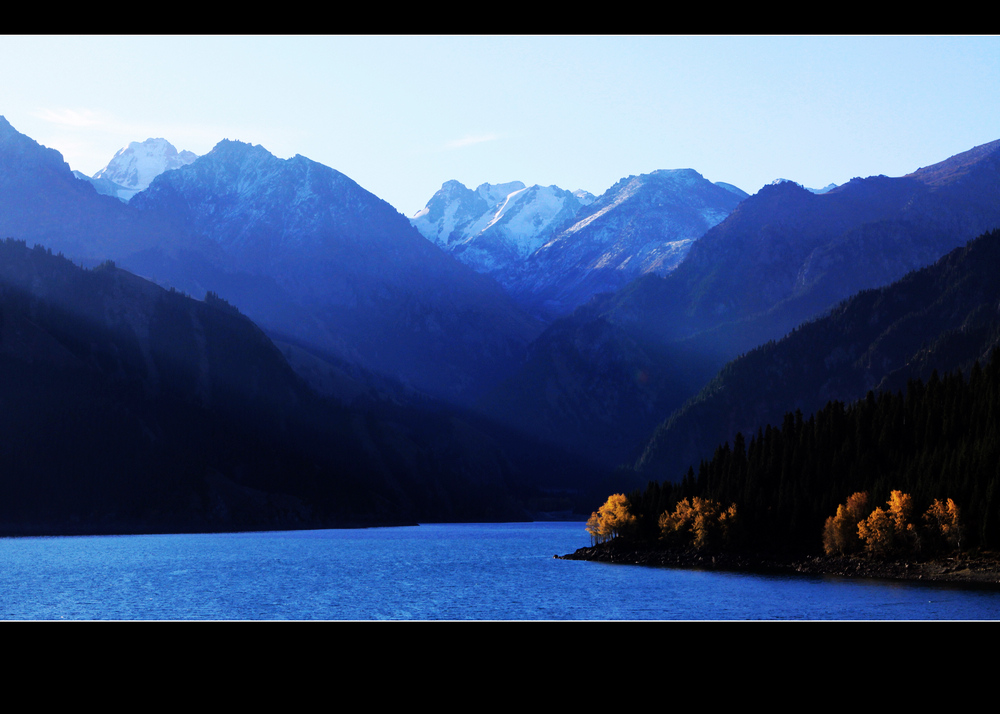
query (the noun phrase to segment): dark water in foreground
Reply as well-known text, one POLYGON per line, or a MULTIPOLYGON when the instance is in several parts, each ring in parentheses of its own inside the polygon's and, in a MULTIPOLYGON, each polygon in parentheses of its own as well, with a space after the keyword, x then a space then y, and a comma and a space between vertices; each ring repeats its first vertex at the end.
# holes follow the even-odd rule
POLYGON ((940 619, 1000 619, 1000 593, 908 583, 870 582, 835 578, 744 575, 567 561, 552 558, 590 544, 582 523, 535 523, 531 524, 460 524, 362 530, 227 534, 2 539, 0 547, 0 619, 171 619, 524 620, 607 620, 940 619))

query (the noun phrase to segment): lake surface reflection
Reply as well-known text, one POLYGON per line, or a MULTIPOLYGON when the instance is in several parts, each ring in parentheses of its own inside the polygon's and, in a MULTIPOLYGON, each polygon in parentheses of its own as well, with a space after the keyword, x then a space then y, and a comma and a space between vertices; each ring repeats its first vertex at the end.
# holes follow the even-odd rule
POLYGON ((751 620, 804 619, 847 620, 1000 619, 1000 592, 930 585, 801 576, 764 576, 566 561, 552 558, 590 544, 582 523, 533 523, 525 524, 431 524, 418 527, 261 533, 0 539, 0 619, 310 620, 751 620))

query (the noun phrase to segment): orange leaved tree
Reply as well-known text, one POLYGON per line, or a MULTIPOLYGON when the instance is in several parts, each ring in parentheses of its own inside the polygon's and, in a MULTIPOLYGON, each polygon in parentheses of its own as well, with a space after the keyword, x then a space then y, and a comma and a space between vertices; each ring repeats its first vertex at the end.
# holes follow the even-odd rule
POLYGON ((877 508, 864 520, 858 523, 858 534, 869 554, 881 556, 887 556, 897 552, 912 549, 917 545, 917 535, 915 527, 910 521, 912 510, 912 501, 911 496, 895 489, 887 502, 888 509, 877 508))
POLYGON ((960 520, 960 509, 952 499, 948 498, 945 503, 938 499, 934 500, 924 515, 923 519, 932 540, 942 541, 947 547, 960 550, 963 531, 963 527, 960 520))
POLYGON ((633 528, 636 522, 636 517, 630 513, 628 498, 623 494, 613 494, 608 499, 588 520, 586 529, 591 536, 592 544, 599 544, 626 533, 633 528))
POLYGON ((729 541, 732 529, 736 521, 737 510, 735 504, 731 504, 728 509, 723 509, 719 503, 713 500, 695 497, 690 501, 685 498, 677 503, 673 512, 665 511, 659 518, 659 524, 662 539, 676 543, 689 543, 699 550, 710 547, 725 544, 729 541))
POLYGON ((828 555, 841 555, 860 550, 862 543, 858 535, 858 523, 865 519, 867 514, 868 496, 867 492, 856 492, 850 496, 845 504, 839 505, 835 516, 828 517, 824 525, 823 538, 823 544, 824 552, 828 555))

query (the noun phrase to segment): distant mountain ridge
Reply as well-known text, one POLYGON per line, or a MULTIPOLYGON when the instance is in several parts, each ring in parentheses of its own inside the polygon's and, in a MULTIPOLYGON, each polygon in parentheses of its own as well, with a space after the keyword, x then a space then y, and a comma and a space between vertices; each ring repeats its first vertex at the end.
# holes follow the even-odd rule
POLYGON ((0 117, 0 235, 38 243, 92 265, 109 258, 118 260, 129 254, 156 247, 166 241, 176 245, 187 242, 183 236, 165 236, 165 227, 139 218, 121 200, 97 193, 93 185, 76 177, 59 152, 42 146, 14 129, 5 118, 0 117))
POLYGON ((585 191, 570 192, 555 186, 544 187, 537 185, 528 188, 520 180, 503 184, 482 184, 474 192, 457 181, 447 181, 425 207, 409 220, 427 238, 478 272, 488 274, 507 287, 511 284, 527 259, 540 248, 553 228, 569 220, 595 198, 585 191))
POLYGON ((19 133, 4 120, 0 124, 0 233, 46 246, 91 266, 110 258, 128 269, 197 296, 214 290, 270 331, 435 397, 465 403, 512 371, 541 325, 522 312, 495 282, 458 263, 423 238, 400 213, 339 172, 300 156, 281 161, 261 147, 223 140, 212 152, 183 167, 160 174, 127 204, 96 192, 92 186, 75 178, 61 156, 19 133))
MULTIPOLYGON (((423 238, 394 208, 337 171, 299 155, 282 161, 259 146, 225 139, 206 155, 182 168, 161 174, 129 206, 213 247, 205 254, 223 270, 269 280, 290 304, 287 313, 275 315, 273 299, 249 291, 232 298, 268 328, 365 365, 367 369, 389 375, 437 397, 462 401, 510 369, 538 328, 493 281, 456 262, 423 238), (296 319, 293 313, 305 313, 307 319, 296 319)), ((184 273, 184 265, 170 269, 184 273)))
POLYGON ((922 167, 906 176, 917 179, 931 186, 938 186, 950 184, 973 170, 983 161, 995 156, 1000 149, 1000 139, 973 148, 927 167, 922 167))
POLYGON ((556 230, 550 239, 533 254, 512 289, 512 293, 522 302, 553 314, 563 314, 583 304, 596 294, 618 290, 633 279, 646 274, 665 275, 678 266, 697 239, 727 216, 747 195, 730 186, 713 184, 692 169, 659 170, 621 180, 556 230))
POLYGON ((519 302, 535 314, 549 317, 566 314, 598 292, 613 291, 644 272, 667 273, 683 259, 692 242, 727 215, 747 194, 727 183, 711 184, 694 170, 663 170, 646 175, 623 179, 597 199, 581 191, 573 193, 554 186, 527 188, 521 181, 498 185, 484 184, 474 192, 451 180, 410 220, 423 235, 477 270, 495 277, 519 302))
MULTIPOLYGON (((1000 207, 995 200, 1000 187, 1000 141, 965 153, 977 159, 943 181, 925 181, 913 174, 898 178, 882 176, 854 179, 823 194, 815 194, 790 181, 765 186, 693 246, 687 260, 666 279, 648 278, 631 285, 608 305, 622 324, 628 323, 663 340, 682 339, 732 323, 754 321, 759 330, 742 338, 730 330, 736 342, 725 348, 733 355, 782 334, 859 290, 888 284, 911 270, 928 265, 943 254, 1000 224, 1000 207)), ((926 169, 920 176, 938 176, 951 159, 926 169)))
POLYGON ((523 369, 491 397, 483 407, 534 432, 550 434, 563 446, 611 463, 635 459, 626 444, 639 448, 648 434, 641 434, 643 421, 661 409, 660 422, 698 392, 728 361, 821 315, 842 300, 862 290, 884 286, 1000 224, 1000 144, 994 143, 944 165, 961 164, 961 171, 929 167, 922 175, 935 178, 929 182, 914 177, 857 179, 818 195, 789 180, 771 184, 740 203, 726 218, 693 243, 685 260, 666 276, 647 273, 613 293, 596 297, 572 316, 555 321, 532 346, 523 369), (608 354, 617 354, 614 369, 609 369, 608 354), (641 353, 626 346, 630 344, 645 345, 641 353), (643 411, 637 404, 654 406, 643 411))

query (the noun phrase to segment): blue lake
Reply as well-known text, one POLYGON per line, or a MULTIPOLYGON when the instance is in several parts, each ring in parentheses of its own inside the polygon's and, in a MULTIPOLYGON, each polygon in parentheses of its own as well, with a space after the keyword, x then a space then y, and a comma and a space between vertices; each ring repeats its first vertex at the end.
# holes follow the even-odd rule
POLYGON ((801 576, 766 576, 567 561, 552 558, 590 544, 582 523, 421 525, 417 527, 229 534, 30 538, 0 539, 0 619, 65 620, 179 620, 741 620, 926 620, 1000 620, 1000 592, 922 584, 801 576))

